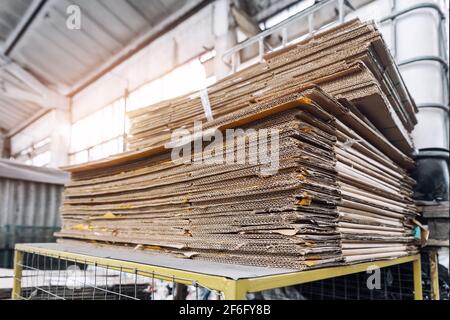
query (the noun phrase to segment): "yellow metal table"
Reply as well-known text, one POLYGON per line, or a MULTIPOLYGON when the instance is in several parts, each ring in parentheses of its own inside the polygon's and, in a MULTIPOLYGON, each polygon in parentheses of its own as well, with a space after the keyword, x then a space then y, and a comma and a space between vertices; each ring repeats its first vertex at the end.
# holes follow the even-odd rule
POLYGON ((14 281, 12 299, 20 299, 22 286, 22 272, 26 264, 23 257, 28 254, 38 255, 45 258, 68 261, 76 263, 100 267, 144 277, 149 277, 187 285, 197 285, 222 293, 225 299, 246 299, 246 294, 276 288, 300 284, 352 274, 366 271, 375 267, 382 268, 405 263, 413 263, 414 299, 422 300, 422 289, 420 255, 413 255, 394 259, 301 271, 288 269, 268 268, 226 264, 187 259, 176 258, 142 251, 134 251, 130 249, 121 249, 101 248, 90 245, 84 246, 54 243, 47 243, 43 244, 16 244, 15 251, 14 281))

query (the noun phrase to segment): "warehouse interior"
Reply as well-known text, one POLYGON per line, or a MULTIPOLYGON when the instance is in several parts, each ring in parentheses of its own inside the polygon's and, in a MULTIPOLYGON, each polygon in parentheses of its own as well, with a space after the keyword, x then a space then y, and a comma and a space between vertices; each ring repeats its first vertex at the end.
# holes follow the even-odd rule
POLYGON ((419 299, 448 300, 450 295, 449 258, 449 0, 0 0, 0 299, 84 299, 85 287, 77 282, 93 270, 103 278, 86 288, 91 299, 226 299, 230 297, 253 299, 419 299), (225 165, 169 166, 165 154, 173 131, 193 129, 194 121, 200 121, 205 129, 254 128, 280 128, 279 171, 270 177, 225 165), (367 267, 375 262, 381 266, 381 288, 367 289, 367 267), (236 293, 221 289, 234 276, 248 280, 249 286, 236 293), (55 270, 64 271, 65 285, 54 279, 55 270), (130 260, 142 267, 133 279, 130 260), (370 230, 358 225, 362 214, 370 230), (188 182, 178 170, 190 170, 188 182), (292 170, 300 182, 291 184, 292 170), (300 161, 291 168, 291 156, 300 161), (294 186, 296 203, 290 205, 294 186), (279 276, 279 282, 262 281, 279 276))

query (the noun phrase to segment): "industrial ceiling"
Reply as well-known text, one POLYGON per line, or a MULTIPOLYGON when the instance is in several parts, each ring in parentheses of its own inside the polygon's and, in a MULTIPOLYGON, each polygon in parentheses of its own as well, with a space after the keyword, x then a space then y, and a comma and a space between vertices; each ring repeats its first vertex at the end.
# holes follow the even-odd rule
MULTIPOLYGON (((53 108, 68 109, 69 103, 67 97, 74 94, 177 24, 212 1, 210 0, 38 0, 0 0, 0 130, 11 136, 53 108), (71 5, 77 5, 81 12, 81 30, 71 30, 66 25, 69 14, 66 9, 71 5)), ((299 0, 233 0, 236 4, 255 20, 261 21, 299 0)), ((357 0, 356 2, 367 2, 367 0, 357 0)))
POLYGON ((66 97, 97 77, 120 60, 131 54, 166 30, 185 18, 207 2, 199 0, 112 0, 1 0, 0 13, 0 129, 12 133, 50 108, 67 108, 66 97), (67 8, 71 5, 79 6, 81 13, 81 30, 71 30, 65 25, 68 17, 67 8))

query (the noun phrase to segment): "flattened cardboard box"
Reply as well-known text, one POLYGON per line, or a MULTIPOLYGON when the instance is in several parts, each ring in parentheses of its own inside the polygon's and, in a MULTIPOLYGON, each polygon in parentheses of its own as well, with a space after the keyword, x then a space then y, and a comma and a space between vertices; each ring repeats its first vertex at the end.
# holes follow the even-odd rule
MULTIPOLYGON (((357 132, 369 131, 370 126, 363 121, 350 121, 341 115, 354 116, 348 109, 316 87, 311 87, 230 113, 207 125, 212 128, 279 128, 281 133, 280 170, 271 177, 260 177, 257 166, 244 165, 224 166, 173 164, 168 153, 162 146, 68 169, 72 171, 73 183, 68 186, 62 211, 64 222, 63 229, 58 235, 62 241, 88 241, 103 245, 137 246, 141 249, 160 251, 177 256, 231 263, 301 269, 376 259, 397 257, 415 252, 410 220, 417 214, 410 197, 413 182, 401 167, 347 126, 358 122, 357 132), (367 168, 360 164, 371 160, 367 168), (340 122, 335 116, 341 117, 346 123, 340 122), (338 154, 343 155, 344 162, 338 158, 338 154)), ((379 144, 384 137, 377 132, 371 139, 379 144)))

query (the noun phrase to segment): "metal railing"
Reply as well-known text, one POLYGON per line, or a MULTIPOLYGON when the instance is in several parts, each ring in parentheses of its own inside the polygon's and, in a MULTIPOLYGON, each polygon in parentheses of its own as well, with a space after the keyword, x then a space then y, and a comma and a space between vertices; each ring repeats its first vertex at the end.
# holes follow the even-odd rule
POLYGON ((314 14, 325 7, 337 5, 338 9, 338 22, 343 23, 345 18, 344 9, 344 0, 325 0, 309 7, 274 26, 246 40, 225 52, 222 57, 224 63, 229 64, 227 61, 231 58, 231 68, 233 73, 237 71, 238 65, 238 55, 240 51, 253 45, 258 43, 258 56, 259 60, 262 60, 264 55, 264 39, 273 34, 281 32, 282 36, 282 43, 281 48, 286 47, 288 43, 287 34, 287 28, 291 25, 298 22, 303 19, 308 19, 308 34, 314 33, 314 14))

